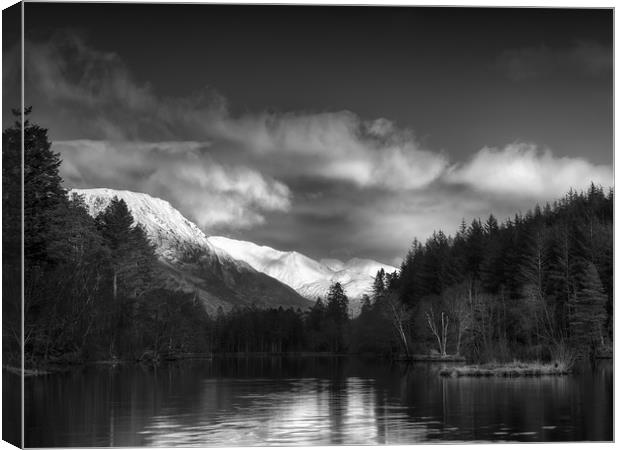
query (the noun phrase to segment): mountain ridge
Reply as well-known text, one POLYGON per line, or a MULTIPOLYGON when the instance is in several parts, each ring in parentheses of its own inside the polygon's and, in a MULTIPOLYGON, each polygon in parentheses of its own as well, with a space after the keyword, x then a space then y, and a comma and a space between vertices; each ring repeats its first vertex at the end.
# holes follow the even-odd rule
MULTIPOLYGON (((258 273, 267 277, 257 284, 266 283, 273 289, 276 285, 265 280, 272 279, 307 300, 307 306, 320 297, 325 297, 332 283, 340 281, 350 300, 350 313, 355 315, 359 312, 362 295, 371 293, 372 283, 377 271, 382 268, 387 272, 394 272, 396 268, 370 259, 352 258, 345 262, 334 259, 324 259, 317 261, 297 251, 281 251, 268 246, 221 236, 208 236, 197 226, 184 216, 167 201, 144 193, 106 188, 74 189, 70 191, 83 197, 90 214, 95 217, 115 196, 125 201, 136 222, 141 224, 156 247, 155 251, 172 278, 187 289, 198 283, 193 278, 219 285, 221 281, 234 291, 234 285, 248 280, 236 279, 232 274, 244 273, 258 279, 258 273), (205 279, 204 272, 210 274, 205 279)), ((204 303, 224 305, 227 301, 218 297, 234 295, 224 289, 219 296, 209 292, 209 286, 202 286, 204 303)), ((269 293, 258 295, 265 301, 269 293)), ((254 296, 260 290, 253 289, 254 296)))
POLYGON ((145 229, 147 236, 155 246, 155 252, 158 258, 161 280, 167 289, 178 290, 196 294, 209 314, 216 314, 220 306, 226 312, 237 306, 244 306, 309 308, 312 303, 297 293, 294 289, 267 275, 254 269, 245 262, 236 260, 222 251, 217 251, 209 242, 206 235, 192 222, 187 219, 167 201, 143 193, 105 188, 73 189, 68 194, 77 194, 83 198, 90 215, 95 216, 105 208, 114 197, 124 200, 136 223, 140 223, 145 229))
POLYGON ((212 236, 207 239, 213 246, 226 252, 236 259, 244 261, 257 270, 261 271, 289 285, 306 298, 315 299, 319 297, 325 297, 330 285, 335 282, 340 282, 353 304, 353 310, 357 309, 359 302, 364 294, 371 294, 372 283, 377 272, 381 269, 391 273, 398 268, 369 259, 353 258, 345 262, 334 259, 329 259, 317 261, 295 251, 280 251, 267 246, 257 244, 247 241, 242 241, 220 236, 212 236))

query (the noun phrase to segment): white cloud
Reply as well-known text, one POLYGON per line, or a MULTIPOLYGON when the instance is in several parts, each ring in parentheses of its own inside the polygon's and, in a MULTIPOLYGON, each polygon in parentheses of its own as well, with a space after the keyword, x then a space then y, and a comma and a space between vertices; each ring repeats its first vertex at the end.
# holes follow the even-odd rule
MULTIPOLYGON (((247 228, 240 237, 252 239, 269 212, 289 212, 262 229, 262 236, 276 234, 286 248, 297 248, 305 242, 310 252, 317 248, 361 249, 367 245, 367 254, 391 256, 405 250, 413 237, 424 238, 436 228, 454 232, 461 218, 485 217, 492 212, 501 219, 532 207, 534 201, 552 200, 562 196, 569 188, 584 189, 592 181, 607 186, 613 185, 611 166, 597 166, 583 159, 558 157, 531 144, 512 144, 502 148, 482 148, 466 162, 451 164, 446 155, 423 148, 411 131, 386 119, 364 120, 351 111, 230 114, 225 99, 210 89, 189 98, 164 98, 147 85, 136 82, 117 56, 87 48, 80 40, 70 40, 43 44, 28 43, 27 90, 35 101, 33 120, 50 129, 52 139, 73 139, 53 145, 63 155, 62 173, 70 187, 108 187, 146 192, 166 199, 209 233, 215 228, 247 228), (280 180, 285 180, 296 189, 295 205, 289 187, 280 180), (322 215, 309 222, 309 211, 322 215), (319 186, 316 192, 306 189, 308 185, 319 186)), ((584 47, 581 51, 591 56, 596 53, 584 47)))
POLYGON ((246 144, 250 151, 261 156, 274 155, 291 160, 290 169, 295 173, 351 182, 360 187, 378 187, 393 190, 407 190, 423 188, 438 178, 449 163, 444 155, 422 149, 410 130, 400 129, 392 122, 383 118, 372 121, 365 121, 350 111, 339 112, 267 114, 247 115, 238 119, 229 117, 220 123, 220 130, 225 137, 246 144))
POLYGON ((287 211, 291 204, 291 193, 288 187, 282 183, 267 177, 252 169, 241 166, 227 166, 214 161, 205 152, 209 144, 196 142, 118 143, 99 141, 80 140, 55 142, 53 147, 54 151, 59 151, 64 161, 61 167, 61 174, 69 187, 110 187, 144 192, 166 199, 206 229, 213 227, 244 228, 253 226, 264 222, 263 211, 287 211))
POLYGON ((605 186, 614 186, 612 167, 603 165, 595 165, 582 158, 555 157, 549 149, 539 149, 535 144, 513 143, 501 149, 485 147, 475 154, 472 159, 465 163, 452 166, 444 176, 444 181, 451 183, 460 183, 468 185, 478 191, 507 195, 536 197, 551 199, 563 196, 571 188, 578 190, 587 188, 591 182, 605 186))
POLYGON ((350 111, 326 112, 273 113, 261 112, 234 116, 229 113, 225 99, 208 89, 198 95, 183 99, 164 98, 157 95, 149 85, 135 82, 117 55, 91 49, 75 36, 61 36, 47 44, 27 42, 28 70, 27 77, 28 92, 37 100, 36 113, 41 107, 47 127, 64 138, 79 136, 91 139, 122 141, 192 140, 223 142, 256 158, 273 156, 282 159, 287 173, 348 181, 360 187, 378 187, 393 190, 419 189, 434 181, 448 164, 443 155, 422 149, 410 130, 400 128, 385 118, 366 122, 350 111))

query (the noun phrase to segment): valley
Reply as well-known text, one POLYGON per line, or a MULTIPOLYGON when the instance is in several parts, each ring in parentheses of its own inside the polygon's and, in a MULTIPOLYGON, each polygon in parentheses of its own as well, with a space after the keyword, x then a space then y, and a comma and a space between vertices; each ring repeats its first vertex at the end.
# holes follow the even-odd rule
POLYGON ((270 247, 219 236, 208 236, 196 225, 185 217, 167 201, 142 193, 104 188, 92 189, 72 189, 68 195, 76 194, 82 197, 90 215, 94 218, 105 209, 113 198, 117 197, 125 202, 136 223, 143 226, 150 241, 154 244, 167 288, 197 294, 208 313, 213 314, 220 307, 229 312, 234 306, 287 307, 307 309, 320 297, 325 298, 331 285, 336 282, 341 283, 349 300, 349 315, 356 316, 360 313, 362 296, 372 294, 372 283, 378 271, 382 269, 387 273, 397 272, 397 268, 368 259, 353 258, 345 262, 333 259, 317 261, 295 251, 280 251, 270 247))

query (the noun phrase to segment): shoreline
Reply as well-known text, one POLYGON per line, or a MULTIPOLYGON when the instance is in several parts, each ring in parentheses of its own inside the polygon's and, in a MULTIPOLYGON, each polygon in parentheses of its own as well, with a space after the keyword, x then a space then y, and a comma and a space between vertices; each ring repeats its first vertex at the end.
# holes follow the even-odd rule
POLYGON ((448 355, 444 356, 438 355, 429 355, 417 354, 408 356, 402 355, 396 358, 395 357, 395 361, 410 362, 439 362, 437 363, 446 362, 459 362, 466 363, 466 358, 460 355, 448 355))
POLYGON ((564 364, 553 363, 527 362, 513 362, 504 364, 490 363, 478 365, 473 365, 446 367, 440 370, 439 375, 442 377, 456 378, 461 377, 520 377, 543 376, 563 376, 571 373, 572 369, 564 364))
MULTIPOLYGON (((124 366, 133 364, 136 365, 155 365, 173 363, 181 361, 197 360, 210 361, 215 359, 230 358, 260 358, 283 357, 337 357, 356 356, 351 354, 326 352, 279 352, 275 353, 267 352, 225 352, 223 353, 192 353, 173 355, 162 354, 155 360, 147 358, 143 359, 111 359, 79 361, 74 361, 70 363, 58 364, 42 365, 36 368, 25 368, 23 372, 24 377, 47 375, 59 373, 89 366, 124 366)), ((22 368, 8 365, 3 365, 2 369, 10 373, 18 376, 22 376, 22 368)))
MULTIPOLYGON (((23 374, 24 377, 47 375, 55 372, 62 371, 61 369, 54 370, 52 369, 24 369, 23 374)), ((6 365, 2 365, 2 369, 7 371, 7 372, 18 376, 22 376, 22 369, 17 367, 6 365)))

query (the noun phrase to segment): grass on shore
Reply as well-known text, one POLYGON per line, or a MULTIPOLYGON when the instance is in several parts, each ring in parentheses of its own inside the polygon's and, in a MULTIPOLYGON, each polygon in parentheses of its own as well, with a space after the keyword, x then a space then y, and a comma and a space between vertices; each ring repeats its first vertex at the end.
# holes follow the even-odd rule
POLYGON ((514 361, 510 363, 490 363, 479 365, 472 365, 448 367, 441 369, 439 373, 444 377, 510 377, 533 376, 556 375, 565 375, 571 372, 571 365, 565 363, 559 362, 544 363, 538 362, 525 363, 525 362, 514 361))
POLYGON ((24 371, 19 367, 11 366, 7 365, 3 365, 2 368, 8 372, 16 375, 28 377, 29 376, 46 375, 51 373, 50 371, 38 369, 24 369, 24 371))

